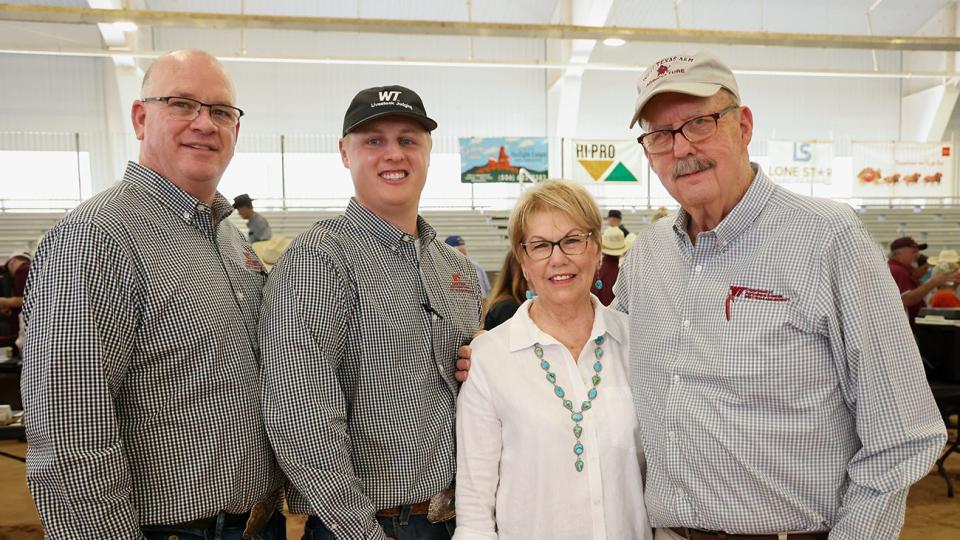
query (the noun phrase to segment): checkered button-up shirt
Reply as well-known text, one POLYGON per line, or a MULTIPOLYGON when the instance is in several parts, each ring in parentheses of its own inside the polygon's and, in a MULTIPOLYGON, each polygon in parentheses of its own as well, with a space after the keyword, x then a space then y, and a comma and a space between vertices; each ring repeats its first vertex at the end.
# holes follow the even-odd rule
POLYGON ((292 243, 273 270, 265 291, 262 321, 264 407, 267 428, 281 464, 293 485, 287 496, 291 511, 317 515, 338 538, 383 538, 383 532, 373 517, 376 509, 421 502, 451 485, 455 472, 455 401, 459 389, 454 377, 457 347, 469 341, 479 323, 480 303, 476 275, 470 261, 435 238, 435 232, 422 218, 418 218, 418 238, 403 232, 352 200, 343 217, 319 222, 292 243))
POLYGON ((831 539, 896 539, 902 524, 907 487, 927 473, 945 442, 944 425, 935 407, 898 293, 879 250, 853 211, 842 204, 799 196, 774 185, 757 167, 757 174, 743 199, 715 229, 699 234, 694 246, 686 233, 689 216, 682 210, 675 221, 661 220, 639 235, 616 284, 616 306, 630 313, 632 370, 631 379, 648 465, 646 501, 652 525, 659 527, 683 526, 738 534, 832 530, 831 539))
POLYGON ((130 162, 123 181, 79 205, 43 238, 30 274, 24 312, 27 329, 24 352, 23 387, 28 444, 27 475, 48 538, 139 538, 141 524, 172 524, 211 516, 222 510, 235 513, 247 511, 267 493, 279 474, 260 415, 257 326, 264 278, 257 259, 241 232, 225 219, 233 208, 219 193, 211 207, 201 203, 149 169, 130 162))

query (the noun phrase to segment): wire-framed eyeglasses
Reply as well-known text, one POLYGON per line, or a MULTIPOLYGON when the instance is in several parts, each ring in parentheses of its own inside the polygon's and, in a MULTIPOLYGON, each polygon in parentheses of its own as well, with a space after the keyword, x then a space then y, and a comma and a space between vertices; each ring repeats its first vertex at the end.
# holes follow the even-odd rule
POLYGON ((666 129, 649 132, 638 137, 637 141, 651 154, 667 153, 673 149, 676 134, 680 133, 691 143, 701 142, 709 138, 716 132, 719 119, 724 115, 732 111, 739 109, 739 105, 731 105, 715 113, 699 116, 686 121, 678 129, 666 129))
POLYGON ((244 113, 241 109, 226 104, 209 104, 190 98, 175 96, 164 96, 162 97, 149 97, 139 100, 143 102, 162 102, 166 104, 169 112, 174 116, 181 119, 192 121, 198 117, 202 108, 207 107, 212 122, 222 127, 231 128, 235 126, 244 113))

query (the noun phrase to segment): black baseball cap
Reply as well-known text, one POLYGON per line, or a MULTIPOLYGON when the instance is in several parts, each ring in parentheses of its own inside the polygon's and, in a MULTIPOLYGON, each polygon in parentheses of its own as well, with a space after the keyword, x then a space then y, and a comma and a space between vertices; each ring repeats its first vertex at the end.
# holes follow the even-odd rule
POLYGON ((344 137, 365 122, 382 117, 397 115, 408 117, 420 123, 428 132, 432 132, 437 127, 437 123, 427 116, 422 100, 416 92, 405 87, 397 85, 372 87, 360 91, 352 100, 345 114, 343 128, 344 137))

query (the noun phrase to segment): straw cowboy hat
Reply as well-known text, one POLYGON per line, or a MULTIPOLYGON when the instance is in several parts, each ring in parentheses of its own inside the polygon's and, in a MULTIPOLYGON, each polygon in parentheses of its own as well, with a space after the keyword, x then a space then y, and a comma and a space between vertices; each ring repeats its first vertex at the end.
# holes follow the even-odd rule
POLYGON ((941 250, 938 256, 928 258, 928 263, 932 266, 937 266, 943 263, 952 263, 956 264, 960 263, 960 254, 955 250, 941 250))
POLYGON ((256 242, 252 243, 252 247, 267 271, 271 270, 273 265, 277 262, 282 254, 292 241, 282 235, 275 235, 269 240, 256 242))
POLYGON ((601 249, 603 254, 615 256, 622 256, 628 249, 623 232, 619 227, 609 227, 603 231, 601 249))

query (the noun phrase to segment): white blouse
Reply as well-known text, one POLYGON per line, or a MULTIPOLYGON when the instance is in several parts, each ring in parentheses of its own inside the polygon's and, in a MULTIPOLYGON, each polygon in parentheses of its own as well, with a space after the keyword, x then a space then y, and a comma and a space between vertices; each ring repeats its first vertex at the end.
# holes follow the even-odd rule
POLYGON ((475 339, 471 345, 473 364, 458 399, 457 424, 456 540, 491 539, 616 539, 652 539, 643 501, 642 467, 643 463, 638 424, 627 377, 628 345, 627 315, 608 309, 592 296, 595 312, 591 341, 583 348, 578 363, 561 343, 538 328, 529 316, 530 301, 525 302, 509 321, 475 339), (574 424, 570 411, 564 408, 534 353, 534 344, 539 342, 560 386, 577 411, 588 397, 596 360, 593 339, 604 335, 601 378, 597 396, 581 422, 584 470, 576 471, 574 424))

